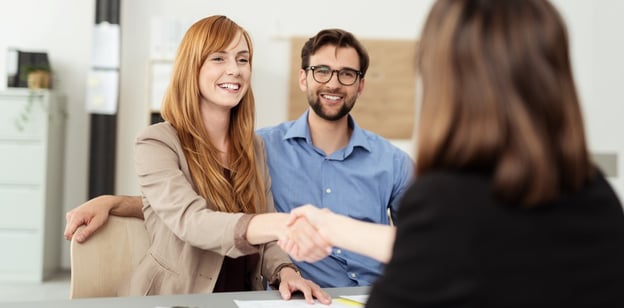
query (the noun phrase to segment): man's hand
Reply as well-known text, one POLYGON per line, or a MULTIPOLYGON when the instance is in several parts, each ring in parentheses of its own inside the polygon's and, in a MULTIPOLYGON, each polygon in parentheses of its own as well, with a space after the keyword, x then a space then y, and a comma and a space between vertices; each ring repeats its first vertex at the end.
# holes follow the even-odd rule
POLYGON ((280 279, 279 292, 284 300, 288 300, 292 297, 292 292, 299 291, 303 293, 305 300, 310 304, 314 304, 314 297, 321 303, 327 305, 331 304, 331 296, 321 289, 318 285, 311 281, 303 278, 293 269, 289 267, 283 267, 280 272, 280 279))
POLYGON ((304 216, 300 216, 295 219, 291 219, 289 215, 289 220, 287 224, 285 236, 280 237, 277 244, 294 259, 298 261, 315 262, 328 256, 332 250, 332 245, 327 241, 325 237, 318 232, 319 230, 304 216))
MULTIPOLYGON (((396 228, 392 226, 356 220, 347 216, 336 214, 325 208, 318 208, 312 205, 303 205, 292 210, 287 223, 287 228, 292 228, 297 222, 304 220, 317 230, 318 236, 324 240, 328 245, 340 247, 375 259, 383 263, 388 263, 392 255, 392 249, 396 235, 396 228)), ((280 238, 278 245, 294 259, 298 261, 314 262, 319 257, 318 250, 315 252, 305 246, 306 241, 301 241, 294 238, 280 238)))
POLYGON ((280 248, 286 252, 296 261, 315 262, 324 258, 331 253, 332 244, 329 240, 329 238, 324 229, 324 217, 332 213, 327 209, 320 209, 310 205, 304 205, 291 211, 287 224, 287 232, 286 237, 281 238, 277 241, 280 248))
POLYGON ((108 199, 114 196, 103 195, 90 200, 73 209, 66 213, 66 225, 64 235, 67 240, 71 240, 74 236, 78 242, 81 243, 85 241, 98 229, 107 221, 113 202, 108 199), (86 225, 87 226, 78 232, 75 231, 82 225, 86 225))

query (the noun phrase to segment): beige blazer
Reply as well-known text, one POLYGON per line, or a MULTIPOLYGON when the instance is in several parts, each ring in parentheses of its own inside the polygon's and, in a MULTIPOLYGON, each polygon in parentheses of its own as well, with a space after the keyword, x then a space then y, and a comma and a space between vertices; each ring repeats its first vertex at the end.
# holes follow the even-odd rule
MULTIPOLYGON (((250 245, 244 237, 249 221, 253 215, 213 211, 209 203, 197 193, 176 130, 167 122, 149 126, 136 138, 135 165, 143 197, 143 209, 146 227, 150 237, 151 245, 147 253, 129 278, 120 288, 118 294, 122 296, 172 294, 207 293, 213 292, 225 255, 233 258, 259 252, 260 259, 253 277, 249 277, 255 290, 263 289, 263 277, 275 281, 278 268, 291 262, 288 256, 273 242, 257 246, 250 245)), ((254 144, 259 166, 264 176, 268 211, 274 211, 269 172, 266 163, 263 141, 257 136, 254 144)))

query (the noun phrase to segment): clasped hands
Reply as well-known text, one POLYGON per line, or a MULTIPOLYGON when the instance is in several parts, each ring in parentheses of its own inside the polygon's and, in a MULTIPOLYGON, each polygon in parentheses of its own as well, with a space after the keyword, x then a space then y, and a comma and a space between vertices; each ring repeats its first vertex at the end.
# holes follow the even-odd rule
POLYGON ((287 253, 294 259, 298 261, 315 262, 327 257, 331 252, 333 246, 329 232, 329 218, 333 213, 328 209, 321 209, 311 205, 303 205, 292 210, 286 224, 285 233, 279 238, 278 243, 279 247, 287 253))

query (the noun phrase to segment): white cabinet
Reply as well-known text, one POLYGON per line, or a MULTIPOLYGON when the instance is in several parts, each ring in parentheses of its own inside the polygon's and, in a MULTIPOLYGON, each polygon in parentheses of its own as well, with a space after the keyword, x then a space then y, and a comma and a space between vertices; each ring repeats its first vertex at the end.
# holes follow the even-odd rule
POLYGON ((63 212, 62 202, 64 131, 65 133, 65 103, 62 97, 49 90, 8 89, 0 92, 0 275, 0 281, 41 281, 60 267, 63 212))

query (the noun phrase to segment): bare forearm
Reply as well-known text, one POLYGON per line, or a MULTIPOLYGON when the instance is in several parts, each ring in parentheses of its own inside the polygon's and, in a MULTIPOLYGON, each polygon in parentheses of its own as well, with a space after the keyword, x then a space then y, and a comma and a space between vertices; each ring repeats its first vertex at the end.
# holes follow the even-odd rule
POLYGON ((142 206, 142 198, 139 196, 106 196, 110 198, 111 207, 109 211, 111 215, 127 217, 134 217, 144 219, 143 215, 142 206))
POLYGON ((261 244, 276 240, 280 236, 285 233, 285 225, 288 218, 288 214, 282 213, 267 213, 265 214, 260 214, 253 217, 249 223, 246 234, 247 241, 253 245, 261 244))
POLYGON ((323 233, 330 241, 333 245, 365 255, 375 259, 381 262, 386 263, 390 260, 396 233, 396 228, 391 226, 360 221, 344 216, 333 213, 329 215, 321 228, 323 233))
POLYGON ((107 195, 102 195, 95 198, 91 199, 66 213, 66 225, 64 233, 65 238, 69 240, 75 236, 77 241, 81 243, 85 241, 105 223, 110 215, 129 217, 135 217, 143 219, 142 206, 141 197, 107 195), (83 229, 79 230, 77 229, 84 225, 83 229))

